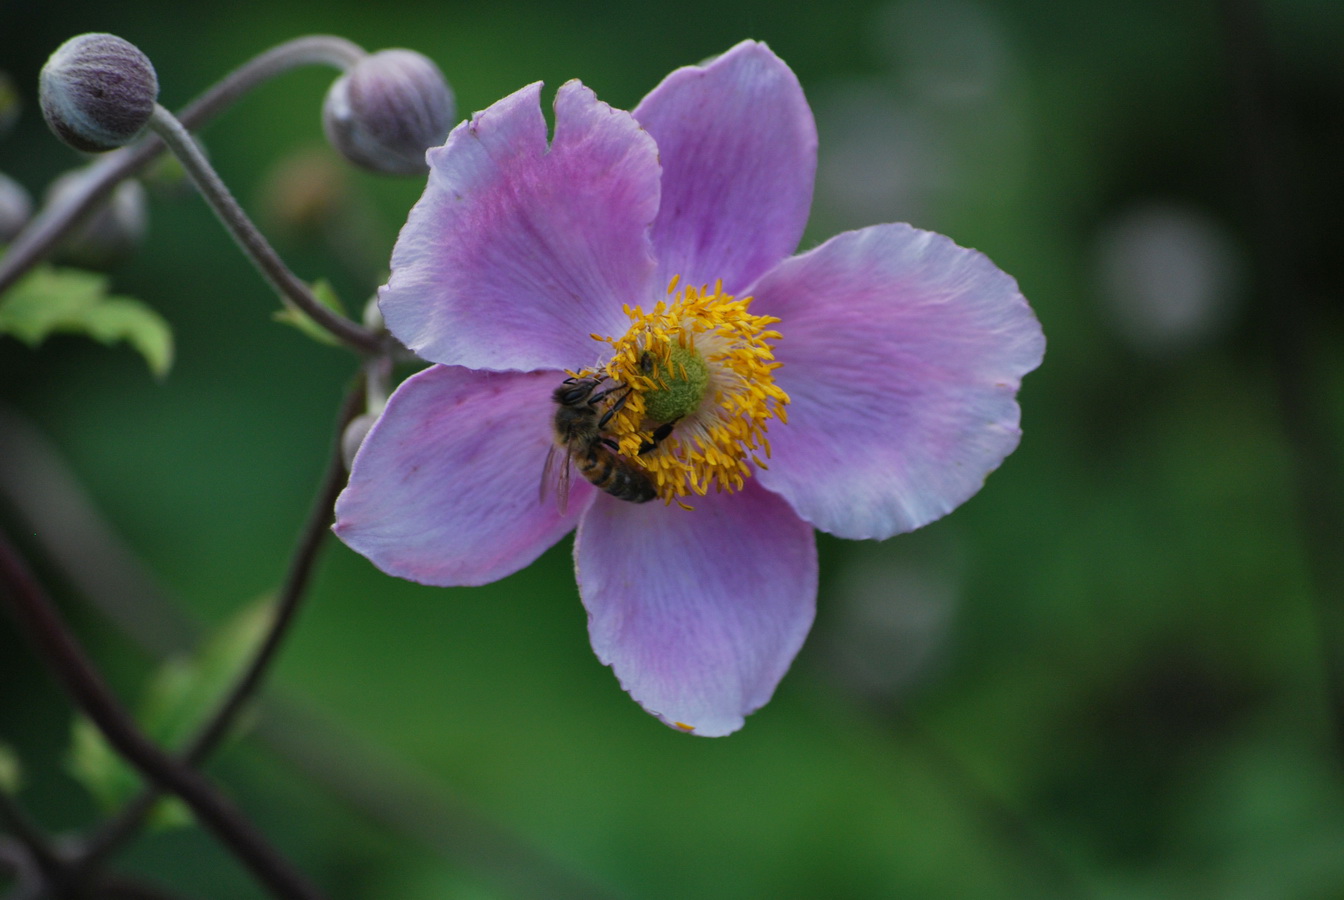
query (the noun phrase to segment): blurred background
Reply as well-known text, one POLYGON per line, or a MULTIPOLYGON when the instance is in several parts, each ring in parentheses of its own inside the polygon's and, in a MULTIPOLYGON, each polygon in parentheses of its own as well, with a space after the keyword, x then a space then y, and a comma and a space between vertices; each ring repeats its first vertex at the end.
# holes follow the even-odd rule
MULTIPOLYGON (((817 626, 773 701, 732 738, 699 741, 664 728, 632 702, 590 652, 566 540, 526 571, 482 589, 436 590, 388 578, 333 540, 253 731, 210 765, 234 798, 332 898, 1344 898, 1344 755, 1330 672, 1339 672, 1343 553, 1344 333, 1338 260, 1344 150, 1344 6, 1333 0, 1216 3, 929 0, 643 4, 273 1, 265 6, 0 0, 0 61, 23 105, 0 147, 0 170, 36 195, 81 160, 48 133, 35 106, 37 74, 47 55, 71 34, 110 30, 139 45, 157 66, 163 104, 176 109, 255 52, 304 33, 338 33, 370 49, 409 46, 440 63, 466 116, 530 81, 580 78, 611 104, 629 109, 668 72, 752 37, 767 41, 798 73, 819 120, 821 169, 806 247, 848 227, 905 220, 981 250, 1018 279, 1048 335, 1046 362, 1022 387, 1024 441, 979 494, 945 521, 880 544, 821 539, 822 577, 817 626)), ((123 697, 134 703, 171 649, 227 622, 277 585, 320 474, 352 358, 271 320, 278 304, 195 195, 151 185, 143 246, 109 270, 113 290, 151 305, 174 329, 176 362, 160 380, 131 349, 60 336, 35 349, 0 336, 0 526, 18 539, 123 697)), ((210 125, 201 136, 217 168, 300 276, 326 277, 356 310, 383 279, 391 243, 423 183, 353 172, 323 143, 319 107, 333 71, 307 68, 264 86, 210 125)), ((0 740, 23 764, 22 803, 54 834, 88 829, 103 813, 72 765, 70 706, 6 617, 0 617, 0 740)), ((145 834, 117 863, 189 897, 263 897, 246 873, 197 828, 145 834)))

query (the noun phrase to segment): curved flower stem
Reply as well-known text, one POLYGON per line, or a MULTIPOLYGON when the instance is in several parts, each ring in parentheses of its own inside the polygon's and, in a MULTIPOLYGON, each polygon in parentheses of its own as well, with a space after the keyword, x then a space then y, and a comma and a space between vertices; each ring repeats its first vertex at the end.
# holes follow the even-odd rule
MULTIPOLYGON (((83 183, 60 206, 45 208, 14 241, 0 261, 0 295, 34 265, 50 253, 54 246, 123 180, 141 170, 166 148, 157 137, 149 137, 134 145, 106 154, 96 163, 83 183)), ((187 129, 198 129, 255 87, 286 71, 306 65, 323 64, 344 71, 367 54, 361 47, 343 38, 325 35, 313 35, 286 42, 261 53, 232 72, 182 109, 178 118, 187 129)))
MULTIPOLYGON (((362 373, 342 403, 333 445, 321 484, 290 561, 287 573, 276 603, 276 613, 270 628, 247 666, 214 712, 178 757, 184 765, 193 767, 203 763, 224 738, 246 704, 253 698, 299 611, 320 549, 329 532, 336 498, 345 484, 346 476, 341 453, 341 436, 345 427, 363 408, 365 395, 362 373)), ((80 872, 91 872, 137 831, 162 794, 156 786, 148 786, 85 844, 75 863, 80 872)))
POLYGON ((182 798, 196 816, 275 896, 289 900, 321 900, 322 895, 286 862, 255 827, 213 787, 205 777, 167 754, 146 737, 98 673, 52 603, 7 540, 0 533, 0 584, 9 595, 17 620, 35 644, 41 656, 84 713, 93 721, 113 748, 149 780, 182 798))
POLYGON ((371 354, 380 351, 381 343, 375 335, 320 303, 305 283, 292 273, 251 221, 211 166, 186 128, 161 105, 156 104, 149 125, 181 162, 221 222, 267 281, 278 291, 285 302, 296 307, 334 336, 356 350, 371 354))

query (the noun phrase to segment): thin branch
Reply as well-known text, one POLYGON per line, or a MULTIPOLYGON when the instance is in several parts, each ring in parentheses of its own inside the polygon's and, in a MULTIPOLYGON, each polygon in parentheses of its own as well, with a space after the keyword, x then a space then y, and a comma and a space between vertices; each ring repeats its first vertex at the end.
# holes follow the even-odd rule
MULTIPOLYGON (((304 779, 403 841, 426 850, 464 870, 477 873, 510 896, 544 897, 548 900, 615 900, 625 895, 458 799, 435 774, 421 769, 368 736, 317 713, 310 703, 269 692, 260 699, 255 738, 304 779)), ((33 533, 45 555, 70 578, 78 596, 155 659, 191 651, 200 628, 183 614, 182 607, 162 590, 93 504, 57 451, 27 420, 0 407, 0 497, 9 498, 18 521, 33 533), (82 570, 90 561, 85 548, 97 548, 94 573, 82 570)))
MULTIPOLYGON (((134 145, 104 155, 80 184, 78 192, 58 207, 46 207, 15 239, 0 261, 0 295, 4 292, 34 265, 49 254, 58 242, 85 218, 97 204, 106 199, 117 184, 141 170, 165 149, 163 141, 151 136, 134 145)), ((181 110, 178 118, 187 129, 198 129, 253 89, 280 74, 301 66, 320 64, 345 70, 367 54, 361 47, 343 38, 326 35, 313 35, 286 42, 263 52, 234 70, 181 110)))
MULTIPOLYGON (((320 548, 329 534, 336 497, 344 486, 346 478, 341 452, 341 436, 345 427, 362 409, 365 393, 361 376, 343 401, 325 473, 291 559, 285 580, 277 600, 275 616, 268 632, 246 668, 217 708, 179 757, 185 765, 195 767, 203 763, 224 738, 247 703, 254 697, 292 625, 302 604, 320 548)), ((148 786, 88 841, 76 863, 83 872, 94 869, 137 831, 162 794, 153 786, 148 786)))
POLYGON ((97 726, 114 749, 148 779, 180 797, 199 819, 275 896, 289 900, 318 900, 323 896, 287 863, 252 824, 200 774, 176 761, 148 739, 107 686, 4 534, 0 534, 0 578, 18 622, 36 645, 40 655, 81 709, 97 726))
POLYGON ((377 353, 383 345, 377 336, 318 301, 307 284, 293 274, 246 214, 210 164, 186 128, 161 105, 156 104, 148 125, 168 146, 182 164, 213 211, 244 253, 285 302, 297 308, 335 337, 356 350, 370 354, 377 353))

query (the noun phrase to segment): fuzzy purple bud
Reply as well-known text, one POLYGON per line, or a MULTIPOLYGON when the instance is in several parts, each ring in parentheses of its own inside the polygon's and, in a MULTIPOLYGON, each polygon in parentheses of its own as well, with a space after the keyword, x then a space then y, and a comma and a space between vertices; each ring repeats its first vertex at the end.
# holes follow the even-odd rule
POLYGON ((98 152, 114 149, 128 143, 142 131, 152 115, 158 97, 158 82, 153 66, 143 52, 122 38, 107 33, 89 33, 70 38, 53 53, 41 71, 39 95, 42 112, 52 131, 67 144, 81 151, 98 152))
POLYGON ((335 81, 327 93, 323 115, 324 129, 331 144, 354 164, 382 174, 417 175, 427 172, 425 150, 442 144, 456 117, 454 96, 438 65, 419 53, 403 49, 389 49, 368 55, 335 81))

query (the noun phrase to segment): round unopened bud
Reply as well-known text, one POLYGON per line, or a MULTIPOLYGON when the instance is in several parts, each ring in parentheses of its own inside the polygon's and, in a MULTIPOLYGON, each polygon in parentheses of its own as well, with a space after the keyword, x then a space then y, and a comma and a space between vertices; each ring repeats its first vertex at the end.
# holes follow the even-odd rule
POLYGON ((455 119, 455 103, 452 91, 438 66, 420 53, 403 49, 381 50, 362 59, 333 83, 326 96, 323 114, 324 129, 331 144, 350 161, 366 169, 385 174, 414 175, 426 173, 425 150, 443 143, 455 119))
POLYGON ((152 115, 158 94, 157 77, 150 61, 138 48, 121 38, 107 33, 89 33, 74 37, 62 44, 49 58, 40 75, 39 100, 44 117, 54 133, 73 148, 88 152, 106 151, 125 145, 141 132, 152 115))
POLYGON ((31 215, 32 207, 30 195, 24 187, 6 175, 0 172, 0 243, 7 243, 24 227, 31 215))
MULTIPOLYGON (((139 246, 148 225, 147 200, 143 186, 137 180, 128 180, 119 184, 108 201, 99 208, 60 245, 57 255, 61 261, 83 267, 99 269, 106 268, 128 256, 139 246)), ((67 172, 52 182, 47 191, 45 204, 53 208, 61 206, 83 189, 83 182, 91 175, 88 168, 67 172)))
POLYGON ((358 416, 349 422, 343 432, 341 440, 341 450, 345 468, 349 471, 352 467, 354 459, 365 438, 378 418, 376 414, 366 413, 358 416))

